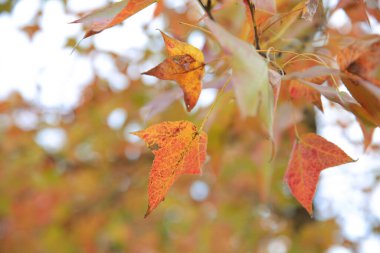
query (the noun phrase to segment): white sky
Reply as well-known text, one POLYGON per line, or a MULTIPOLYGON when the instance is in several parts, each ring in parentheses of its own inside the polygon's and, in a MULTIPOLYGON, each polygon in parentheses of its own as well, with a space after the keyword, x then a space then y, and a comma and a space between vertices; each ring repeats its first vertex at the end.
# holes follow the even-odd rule
MULTIPOLYGON (((129 78, 136 77, 147 68, 143 66, 133 65, 133 61, 140 59, 142 51, 150 41, 141 27, 149 21, 154 9, 154 5, 145 9, 122 24, 81 42, 81 46, 85 47, 92 41, 98 50, 90 55, 82 56, 76 52, 71 55, 71 48, 64 47, 68 37, 82 38, 83 32, 78 24, 67 24, 78 17, 65 13, 62 3, 57 0, 19 0, 12 14, 4 13, 0 14, 0 99, 4 98, 16 89, 27 99, 41 106, 58 110, 67 110, 74 107, 78 100, 82 89, 92 81, 94 71, 100 76, 108 81, 113 89, 118 90, 128 88, 129 78), (117 70, 111 57, 103 52, 112 52, 125 56, 132 61, 128 77, 117 70), (29 24, 34 18, 42 5, 42 17, 38 20, 41 30, 30 40, 19 28, 29 24)), ((355 163, 326 170, 322 174, 316 197, 317 218, 324 219, 335 217, 342 228, 342 233, 345 238, 359 242, 359 253, 380 253, 380 243, 379 234, 371 234, 371 225, 375 219, 378 224, 380 220, 380 183, 374 180, 374 174, 380 175, 379 157, 363 154, 361 145, 354 146, 346 140, 345 135, 355 140, 361 140, 362 136, 358 125, 354 124, 346 130, 336 126, 336 119, 345 121, 353 119, 351 114, 333 110, 324 99, 325 115, 318 115, 321 135, 338 145, 352 157, 360 160, 355 163), (369 188, 374 188, 373 192, 363 192, 369 188)), ((53 127, 40 131, 36 137, 36 142, 50 150, 59 149, 64 143, 65 133, 53 127)), ((103 6, 107 0, 68 0, 68 8, 71 13, 77 13, 103 6)), ((109 126, 114 129, 119 129, 128 118, 128 112, 120 107, 112 112, 108 119, 109 126)), ((195 181, 189 192, 196 199, 202 199, 208 196, 209 187, 201 181, 195 181)), ((33 115, 21 111, 16 118, 17 124, 26 128, 33 127, 33 115)), ((208 107, 215 97, 215 90, 204 90, 198 107, 208 107)), ((135 122, 130 122, 125 129, 127 141, 138 141, 127 133, 138 129, 142 126, 135 122)), ((189 42, 201 48, 205 40, 201 36, 190 36, 189 42)), ((163 21, 158 19, 148 24, 151 32, 163 27, 163 21)), ((329 250, 328 253, 349 253, 349 250, 337 245, 329 250)), ((181 8, 180 1, 167 1, 173 6, 181 8)), ((380 144, 380 132, 378 128, 375 134, 375 141, 380 144)), ((147 78, 145 83, 150 86, 155 79, 147 78)), ((136 159, 136 153, 127 154, 136 159)), ((336 20, 341 19, 338 12, 336 20)), ((333 21, 332 26, 339 22, 333 21)), ((380 30, 374 25, 376 31, 380 30)))

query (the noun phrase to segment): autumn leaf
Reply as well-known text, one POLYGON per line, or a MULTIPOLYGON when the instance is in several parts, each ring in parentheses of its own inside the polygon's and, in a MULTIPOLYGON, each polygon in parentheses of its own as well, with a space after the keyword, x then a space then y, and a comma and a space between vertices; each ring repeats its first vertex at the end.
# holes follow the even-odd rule
POLYGON ((316 189, 320 172, 327 168, 351 162, 354 160, 348 156, 348 155, 337 146, 322 137, 312 133, 309 133, 296 140, 294 144, 290 160, 285 175, 284 180, 289 186, 292 194, 305 209, 312 215, 313 212, 312 207, 312 203, 316 189))
POLYGON ((177 82, 183 90, 184 94, 185 103, 188 111, 191 111, 196 104, 200 95, 202 87, 201 81, 204 75, 204 66, 205 66, 203 53, 198 49, 193 46, 183 42, 179 41, 168 36, 165 33, 161 32, 164 40, 169 57, 157 66, 150 70, 141 74, 151 75, 163 80, 173 80, 177 82))
POLYGON ((303 79, 299 79, 300 82, 313 89, 317 91, 329 100, 338 104, 339 104, 348 111, 351 112, 366 124, 375 127, 379 124, 379 120, 374 117, 364 108, 351 96, 346 92, 342 91, 338 91, 332 87, 319 85, 303 79))
POLYGON ((366 3, 362 0, 341 0, 336 7, 335 10, 340 8, 344 9, 346 13, 350 18, 353 22, 358 22, 362 21, 367 22, 368 25, 370 25, 369 16, 368 18, 366 3))
POLYGON ((366 47, 366 51, 357 59, 354 61, 347 67, 347 71, 360 77, 380 87, 380 79, 378 75, 379 68, 380 62, 380 42, 377 41, 380 39, 378 36, 375 39, 376 43, 371 44, 370 46, 366 47))
POLYGON ((238 106, 243 117, 252 116, 258 116, 267 130, 270 136, 272 136, 273 113, 274 103, 274 99, 273 90, 269 82, 269 70, 266 62, 256 51, 254 47, 246 42, 239 39, 231 34, 216 23, 210 20, 205 20, 205 22, 208 27, 213 33, 221 45, 225 53, 231 56, 232 80, 238 106))
POLYGON ((147 217, 159 204, 165 197, 168 191, 176 179, 183 174, 201 174, 201 168, 205 161, 207 145, 207 135, 205 132, 199 133, 196 126, 192 123, 187 121, 177 121, 173 122, 164 122, 152 126, 144 130, 133 133, 144 140, 155 156, 149 178, 148 193, 149 202, 147 211, 144 217, 147 217))
POLYGON ((85 38, 89 37, 102 31, 106 29, 116 25, 138 12, 157 1, 158 0, 125 0, 123 1, 114 3, 106 7, 96 10, 77 20, 71 23, 83 23, 87 31, 84 37, 85 38))

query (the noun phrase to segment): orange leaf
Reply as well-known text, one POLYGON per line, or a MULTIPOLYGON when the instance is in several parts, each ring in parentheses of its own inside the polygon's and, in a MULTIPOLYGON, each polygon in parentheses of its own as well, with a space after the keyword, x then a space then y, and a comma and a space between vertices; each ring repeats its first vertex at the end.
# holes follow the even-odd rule
POLYGON ((168 36, 165 33, 161 32, 168 52, 169 57, 157 66, 150 70, 141 74, 151 75, 163 80, 172 80, 177 82, 183 90, 184 94, 185 103, 188 111, 191 111, 197 102, 200 95, 202 86, 201 81, 204 75, 204 57, 202 52, 198 49, 186 43, 179 41, 168 36))
POLYGON ((312 133, 310 133, 305 135, 294 144, 291 156, 284 179, 288 184, 293 195, 304 208, 312 215, 312 202, 316 189, 320 172, 324 169, 354 161, 337 146, 322 137, 312 133))
POLYGON ((84 37, 85 38, 89 37, 102 31, 106 29, 116 25, 138 12, 157 1, 158 0, 126 0, 114 3, 104 8, 101 8, 92 12, 85 16, 71 23, 83 23, 87 31, 84 37))
POLYGON ((165 122, 154 125, 144 130, 133 133, 144 140, 155 156, 150 174, 148 190, 149 200, 148 208, 145 217, 147 217, 164 199, 169 189, 176 179, 182 174, 201 174, 201 168, 205 161, 207 145, 207 134, 204 132, 198 133, 197 128, 193 123, 186 121, 176 121, 174 122, 165 122))

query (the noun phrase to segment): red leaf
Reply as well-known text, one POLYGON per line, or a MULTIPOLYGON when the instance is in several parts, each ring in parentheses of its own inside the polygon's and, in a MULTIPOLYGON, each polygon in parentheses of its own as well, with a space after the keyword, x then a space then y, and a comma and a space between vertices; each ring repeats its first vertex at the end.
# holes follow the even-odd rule
POLYGON ((331 167, 351 162, 354 160, 351 158, 343 151, 339 147, 320 136, 311 133, 305 135, 300 139, 295 141, 291 156, 284 179, 287 184, 288 184, 293 195, 304 208, 312 215, 312 203, 316 189, 320 172, 325 169, 331 167))

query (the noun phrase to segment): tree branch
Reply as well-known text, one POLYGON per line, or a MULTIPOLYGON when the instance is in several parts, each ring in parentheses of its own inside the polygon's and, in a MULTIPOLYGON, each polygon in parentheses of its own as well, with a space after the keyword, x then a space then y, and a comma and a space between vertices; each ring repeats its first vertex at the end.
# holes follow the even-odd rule
POLYGON ((214 17, 213 17, 211 12, 212 6, 212 2, 211 0, 207 0, 207 5, 204 5, 202 1, 200 0, 198 0, 198 1, 202 8, 207 14, 211 20, 215 21, 214 17))
POLYGON ((253 25, 254 33, 255 45, 257 50, 261 50, 260 45, 258 33, 257 26, 255 18, 255 4, 250 0, 245 0, 250 10, 251 18, 253 25))

